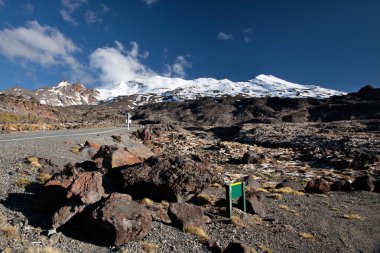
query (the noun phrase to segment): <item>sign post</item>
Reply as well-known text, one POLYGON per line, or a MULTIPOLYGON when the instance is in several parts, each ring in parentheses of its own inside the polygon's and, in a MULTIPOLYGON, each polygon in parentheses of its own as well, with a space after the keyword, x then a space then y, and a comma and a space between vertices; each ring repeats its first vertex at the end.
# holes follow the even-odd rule
POLYGON ((236 182, 229 185, 226 185, 226 192, 227 208, 226 206, 227 212, 227 217, 230 218, 232 217, 232 200, 238 198, 242 197, 243 201, 242 200, 243 204, 242 209, 245 213, 246 211, 246 201, 245 186, 245 182, 236 182))
POLYGON ((126 114, 127 120, 126 118, 127 129, 130 130, 130 127, 132 115, 129 113, 126 114))

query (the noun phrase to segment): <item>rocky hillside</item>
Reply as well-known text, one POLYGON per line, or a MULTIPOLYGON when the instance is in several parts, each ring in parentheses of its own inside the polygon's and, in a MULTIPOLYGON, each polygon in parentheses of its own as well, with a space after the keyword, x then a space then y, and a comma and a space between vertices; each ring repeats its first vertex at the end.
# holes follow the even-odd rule
POLYGON ((15 87, 4 91, 4 93, 13 95, 17 96, 21 96, 27 99, 31 99, 32 98, 36 100, 41 104, 45 104, 55 106, 85 105, 93 105, 98 103, 99 92, 96 90, 86 88, 83 84, 79 83, 71 84, 66 81, 61 81, 56 85, 52 87, 41 88, 34 90, 29 90, 19 87, 15 87))
POLYGON ((370 86, 366 86, 358 92, 342 96, 335 96, 322 100, 311 98, 283 98, 275 97, 255 98, 233 97, 211 98, 201 98, 197 100, 172 103, 166 103, 147 105, 142 106, 135 110, 135 114, 134 119, 144 122, 153 122, 157 123, 161 122, 182 123, 197 125, 209 125, 228 126, 241 123, 268 123, 291 122, 295 123, 306 122, 327 122, 340 120, 363 119, 380 119, 380 89, 376 89, 370 86))

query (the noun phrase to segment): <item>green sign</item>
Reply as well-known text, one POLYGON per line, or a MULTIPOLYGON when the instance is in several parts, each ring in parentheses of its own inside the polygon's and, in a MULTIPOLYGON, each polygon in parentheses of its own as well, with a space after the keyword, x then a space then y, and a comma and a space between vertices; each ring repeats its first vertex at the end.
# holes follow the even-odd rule
POLYGON ((226 190, 227 210, 227 217, 231 218, 232 216, 232 200, 238 198, 242 197, 243 201, 242 200, 243 204, 242 209, 245 213, 246 211, 246 203, 245 186, 245 182, 236 182, 232 184, 226 186, 226 190))

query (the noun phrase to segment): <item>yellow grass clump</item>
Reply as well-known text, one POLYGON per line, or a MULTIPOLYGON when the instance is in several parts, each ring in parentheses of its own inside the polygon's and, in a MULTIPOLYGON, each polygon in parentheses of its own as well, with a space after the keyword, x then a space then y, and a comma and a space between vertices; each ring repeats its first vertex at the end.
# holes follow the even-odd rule
POLYGON ((215 196, 204 194, 199 194, 192 200, 194 204, 199 205, 206 205, 211 204, 212 206, 215 202, 215 196))
POLYGON ((280 209, 289 210, 289 207, 285 205, 280 205, 278 206, 280 209))
POLYGON ((18 229, 17 227, 6 224, 1 226, 0 227, 0 235, 2 235, 10 239, 15 239, 19 238, 19 234, 18 229))
POLYGON ((141 200, 141 203, 149 206, 152 206, 156 203, 154 201, 148 198, 145 198, 141 200))
POLYGON ((28 161, 32 167, 33 168, 40 168, 43 166, 39 163, 39 159, 36 157, 30 157, 29 156, 28 161))
POLYGON ((79 146, 73 146, 71 149, 72 154, 73 153, 78 154, 80 153, 80 149, 79 146))
POLYGON ((38 176, 38 180, 42 183, 44 184, 44 183, 50 179, 51 179, 52 175, 46 173, 42 173, 38 176))
POLYGON ((261 249, 264 253, 273 253, 273 251, 268 247, 264 245, 261 244, 256 246, 261 249))
POLYGON ((293 188, 287 187, 281 187, 283 188, 274 189, 270 190, 274 193, 287 194, 300 195, 301 195, 301 196, 306 194, 303 192, 298 191, 291 189, 293 188))
POLYGON ((28 186, 31 182, 30 180, 29 180, 25 177, 20 177, 16 184, 18 187, 23 189, 28 186))
POLYGON ((360 221, 364 220, 364 216, 363 218, 361 215, 354 213, 346 213, 348 214, 343 214, 342 217, 346 219, 357 220, 362 220, 360 221))
POLYGON ((306 239, 313 240, 315 239, 315 236, 309 233, 305 232, 299 232, 299 236, 306 239))
POLYGON ((8 248, 6 248, 1 252, 4 253, 12 253, 12 250, 11 249, 7 247, 8 248))
POLYGON ((141 242, 141 244, 145 252, 150 253, 156 252, 157 251, 159 247, 158 245, 153 243, 147 242, 143 241, 145 242, 141 242))
POLYGON ((232 216, 231 219, 231 223, 236 226, 241 228, 245 228, 246 226, 244 222, 240 217, 236 216, 232 216))
POLYGON ((197 236, 202 240, 208 240, 208 236, 206 232, 205 232, 203 228, 199 227, 190 226, 186 226, 185 228, 184 226, 184 231, 185 233, 189 233, 197 236))
POLYGON ((60 253, 62 252, 58 249, 48 246, 49 247, 37 248, 31 247, 25 252, 30 253, 60 253))
POLYGON ((268 198, 272 198, 278 200, 282 200, 283 198, 281 194, 277 193, 272 193, 274 194, 268 194, 267 196, 268 198))

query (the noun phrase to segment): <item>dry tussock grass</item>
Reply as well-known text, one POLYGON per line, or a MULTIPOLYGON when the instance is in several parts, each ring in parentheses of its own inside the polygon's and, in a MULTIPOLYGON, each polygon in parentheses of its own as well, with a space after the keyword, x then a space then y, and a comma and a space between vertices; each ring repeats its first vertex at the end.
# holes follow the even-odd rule
POLYGON ((38 176, 38 180, 43 184, 50 179, 51 179, 52 175, 46 173, 42 173, 38 176))
POLYGON ((195 235, 199 237, 199 239, 204 240, 208 240, 208 238, 209 238, 207 234, 204 230, 203 228, 191 226, 187 226, 183 228, 185 233, 189 233, 195 235))
POLYGON ((278 200, 282 200, 283 198, 281 194, 277 193, 274 193, 266 195, 266 197, 271 198, 278 200))
POLYGON ((200 194, 191 200, 196 204, 199 205, 207 205, 209 204, 214 205, 215 201, 215 196, 211 195, 204 194, 200 194))
POLYGON ((141 200, 141 203, 146 205, 151 206, 155 205, 155 202, 152 200, 148 198, 145 198, 141 200))
POLYGON ((77 154, 81 153, 80 152, 80 147, 78 146, 74 146, 71 148, 71 152, 77 154))
POLYGON ((306 194, 303 192, 298 191, 291 189, 293 188, 287 187, 281 187, 283 188, 274 189, 270 190, 274 193, 286 194, 290 194, 302 196, 306 194))
POLYGON ((238 227, 242 228, 246 228, 246 224, 244 222, 240 217, 236 216, 232 216, 230 221, 231 221, 232 224, 238 227))
POLYGON ((315 236, 309 233, 305 232, 299 232, 299 236, 306 239, 313 240, 315 239, 315 236))
POLYGON ((0 235, 2 235, 6 237, 6 238, 13 239, 18 239, 19 237, 19 232, 17 227, 9 225, 10 224, 4 224, 0 226, 0 235))
POLYGON ((27 159, 28 161, 32 167, 33 168, 40 168, 43 166, 39 163, 39 159, 36 157, 30 157, 27 159))
POLYGON ((144 241, 145 242, 141 242, 142 248, 143 246, 144 251, 149 253, 156 252, 158 250, 159 246, 156 244, 144 241))
POLYGON ((60 253, 62 252, 58 249, 48 246, 49 247, 42 247, 44 248, 38 247, 40 248, 35 247, 37 248, 32 247, 28 248, 29 249, 25 252, 28 253, 60 253))
POLYGON ((360 215, 355 213, 346 213, 348 214, 343 214, 342 217, 346 219, 356 220, 360 220, 363 221, 364 219, 365 218, 360 215))
POLYGON ((16 184, 18 187, 23 189, 27 187, 30 183, 31 185, 31 181, 29 180, 25 177, 20 177, 16 184))
POLYGON ((259 249, 260 249, 265 253, 273 253, 273 251, 268 247, 264 245, 260 244, 261 245, 257 245, 259 249))

